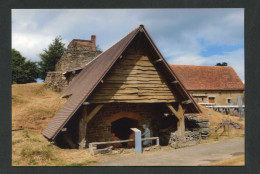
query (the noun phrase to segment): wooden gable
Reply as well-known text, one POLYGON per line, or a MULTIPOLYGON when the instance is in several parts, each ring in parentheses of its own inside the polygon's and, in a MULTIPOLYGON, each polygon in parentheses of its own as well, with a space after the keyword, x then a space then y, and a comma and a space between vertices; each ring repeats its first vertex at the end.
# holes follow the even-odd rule
POLYGON ((176 91, 172 91, 169 82, 163 73, 160 69, 156 67, 154 60, 149 53, 149 50, 142 44, 142 40, 139 35, 128 47, 123 53, 120 58, 116 63, 110 70, 103 80, 88 99, 87 102, 92 103, 101 103, 118 102, 139 103, 143 103, 178 102, 176 91))

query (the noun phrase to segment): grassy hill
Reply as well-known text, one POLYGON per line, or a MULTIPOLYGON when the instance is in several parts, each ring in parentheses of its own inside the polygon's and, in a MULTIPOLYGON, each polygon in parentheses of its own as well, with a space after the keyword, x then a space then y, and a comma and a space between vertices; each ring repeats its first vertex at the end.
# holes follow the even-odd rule
MULTIPOLYGON (((30 83, 28 84, 18 84, 12 85, 12 129, 15 131, 12 131, 12 165, 15 166, 39 165, 40 166, 44 165, 51 166, 65 166, 63 165, 75 166, 88 165, 96 161, 96 157, 91 156, 87 150, 81 150, 61 149, 59 148, 42 136, 41 132, 45 128, 47 124, 54 115, 62 106, 66 101, 66 99, 59 98, 59 93, 53 91, 42 83, 30 83)), ((244 122, 239 122, 237 117, 227 116, 201 106, 203 112, 201 116, 210 120, 211 124, 211 128, 213 128, 220 122, 226 119, 231 119, 234 121, 244 125, 244 122)), ((244 130, 236 130, 232 129, 230 137, 240 136, 244 136, 244 130)), ((214 131, 211 137, 215 141, 214 131)), ((219 138, 222 139, 228 138, 227 135, 219 138)))

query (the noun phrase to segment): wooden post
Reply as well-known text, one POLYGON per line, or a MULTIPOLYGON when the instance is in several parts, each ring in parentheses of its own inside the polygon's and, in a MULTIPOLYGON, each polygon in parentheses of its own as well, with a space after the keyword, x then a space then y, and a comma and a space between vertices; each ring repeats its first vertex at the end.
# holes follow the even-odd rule
POLYGON ((86 140, 87 128, 87 124, 97 113, 103 106, 103 104, 101 104, 97 106, 88 114, 87 113, 87 107, 88 106, 82 105, 83 109, 82 107, 82 112, 81 117, 79 121, 79 140, 78 145, 79 143, 79 149, 84 149, 86 145, 86 140))
POLYGON ((87 106, 83 105, 82 107, 82 111, 81 116, 79 120, 79 139, 78 143, 79 145, 79 149, 84 149, 86 145, 86 139, 87 123, 85 122, 87 115, 87 106))
POLYGON ((173 106, 169 103, 166 103, 166 105, 173 113, 178 119, 177 126, 178 135, 181 141, 185 141, 185 136, 184 138, 185 132, 185 121, 184 114, 185 110, 180 103, 178 106, 178 110, 176 111, 173 106))

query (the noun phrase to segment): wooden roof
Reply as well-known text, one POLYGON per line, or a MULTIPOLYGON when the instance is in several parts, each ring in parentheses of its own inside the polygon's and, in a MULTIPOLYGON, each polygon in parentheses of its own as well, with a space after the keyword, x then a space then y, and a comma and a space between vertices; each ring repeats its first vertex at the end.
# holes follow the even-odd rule
MULTIPOLYGON (((153 50, 153 52, 157 54, 160 59, 161 68, 163 68, 172 79, 179 82, 179 81, 164 58, 163 57, 145 29, 143 25, 141 25, 135 29, 111 47, 98 56, 91 62, 83 68, 83 69, 72 81, 62 94, 62 96, 71 96, 68 100, 60 110, 56 114, 43 131, 43 135, 49 139, 54 139, 59 132, 65 125, 79 108, 85 100, 89 97, 92 92, 97 86, 119 58, 127 47, 132 41, 138 33, 143 33, 150 45, 153 50)), ((181 83, 174 83, 177 90, 179 92, 183 95, 186 100, 190 100, 192 102, 188 104, 194 112, 200 112, 199 108, 193 99, 185 89, 181 83)))
POLYGON ((172 70, 183 84, 187 90, 244 90, 244 85, 232 67, 228 66, 208 66, 186 65, 171 65, 172 70))

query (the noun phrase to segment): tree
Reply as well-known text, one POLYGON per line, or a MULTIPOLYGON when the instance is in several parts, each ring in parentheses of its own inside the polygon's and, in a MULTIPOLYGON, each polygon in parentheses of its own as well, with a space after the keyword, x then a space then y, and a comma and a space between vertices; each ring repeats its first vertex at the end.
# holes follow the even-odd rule
POLYGON ((228 66, 228 63, 224 62, 220 63, 218 63, 214 66, 228 66))
POLYGON ((62 43, 62 38, 59 36, 58 35, 48 47, 48 49, 44 49, 43 51, 44 52, 40 54, 41 61, 39 62, 40 70, 40 78, 45 79, 47 72, 51 71, 55 71, 55 66, 56 64, 59 60, 65 51, 66 50, 65 45, 65 43, 62 43))
POLYGON ((14 49, 12 49, 12 83, 22 84, 25 83, 36 82, 36 80, 34 79, 38 78, 39 70, 36 62, 31 62, 30 60, 26 61, 26 58, 22 56, 20 52, 14 49))

